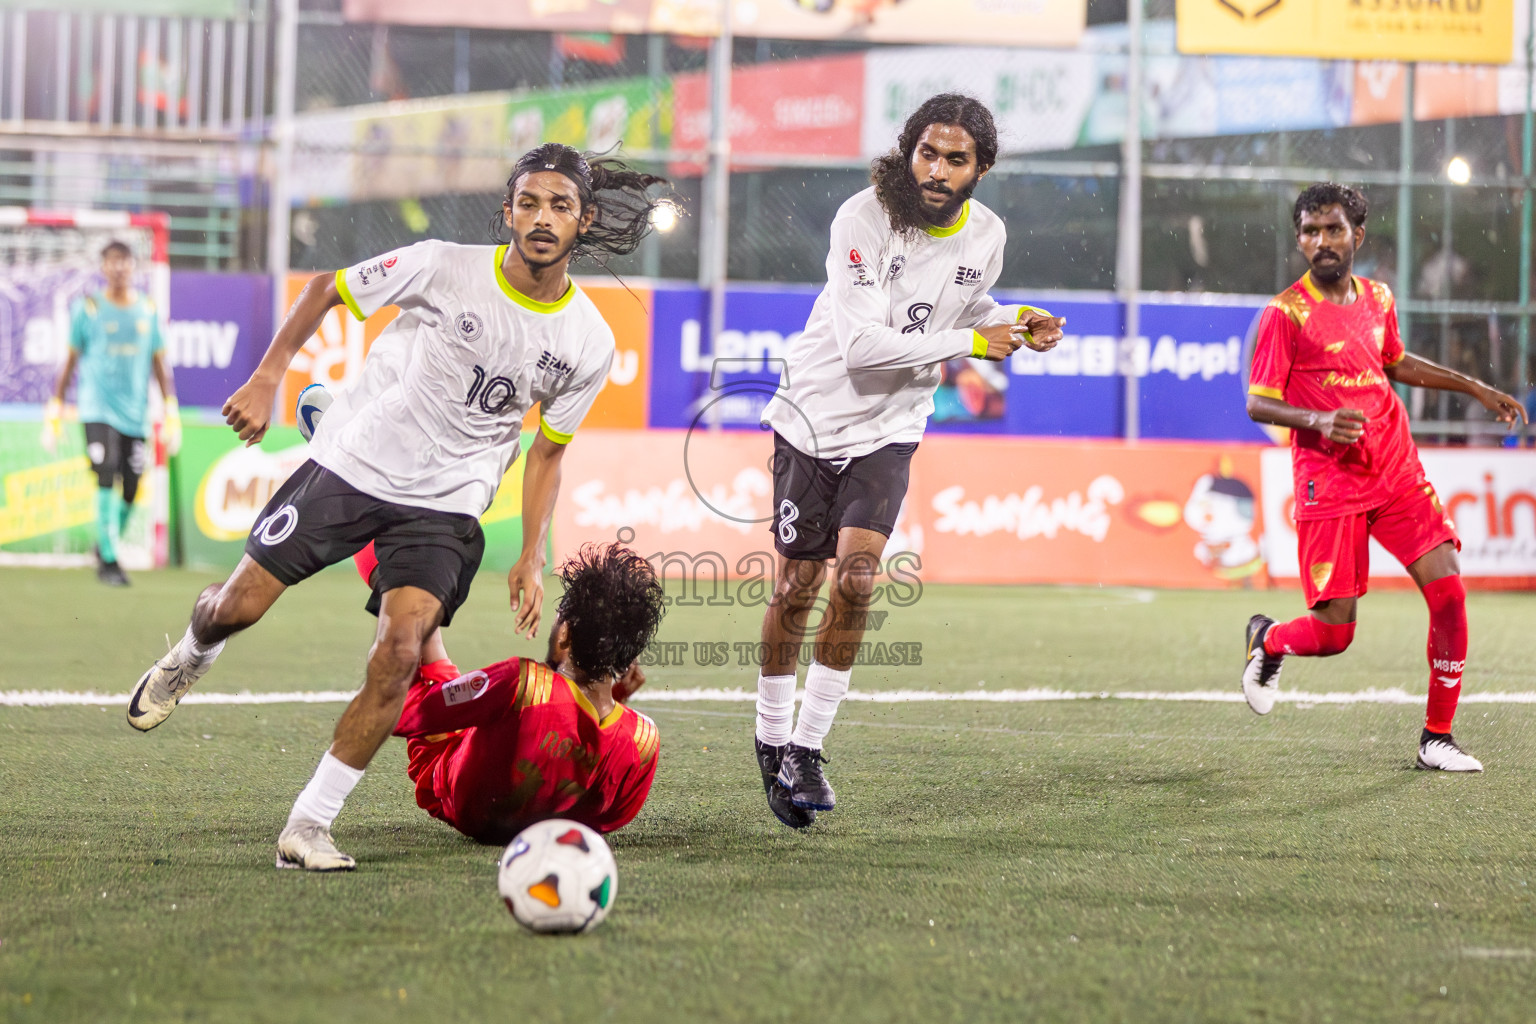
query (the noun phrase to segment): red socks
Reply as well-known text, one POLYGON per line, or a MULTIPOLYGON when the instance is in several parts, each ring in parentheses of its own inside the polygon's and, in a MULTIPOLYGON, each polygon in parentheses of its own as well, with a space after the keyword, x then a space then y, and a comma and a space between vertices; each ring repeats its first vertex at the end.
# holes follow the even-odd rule
POLYGON ((1433 581, 1422 589, 1430 614, 1427 656, 1431 667, 1425 729, 1436 733, 1449 733, 1458 703, 1468 647, 1468 630, 1465 606, 1466 590, 1460 575, 1452 575, 1433 581))
POLYGON ((1354 622, 1339 624, 1325 623, 1309 614, 1272 627, 1265 636, 1264 645, 1266 653, 1273 655, 1331 656, 1343 652, 1352 641, 1356 626, 1354 622))

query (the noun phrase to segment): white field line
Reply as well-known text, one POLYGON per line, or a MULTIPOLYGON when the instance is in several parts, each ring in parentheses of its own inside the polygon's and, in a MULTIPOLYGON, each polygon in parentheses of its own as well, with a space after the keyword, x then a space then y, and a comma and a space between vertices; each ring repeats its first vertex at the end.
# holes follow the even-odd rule
MULTIPOLYGON (((1153 702, 1191 702, 1244 703, 1243 695, 1235 690, 1155 691, 1075 691, 1041 688, 1020 690, 927 691, 923 690, 849 691, 847 701, 884 704, 919 703, 1025 703, 1106 700, 1153 702)), ((267 692, 245 693, 194 692, 183 699, 183 704, 246 705, 346 703, 356 691, 267 692)), ((1315 693, 1303 691, 1281 692, 1280 701, 1299 705, 1422 704, 1426 696, 1398 688, 1372 689, 1359 691, 1315 693)), ((127 705, 127 693, 100 693, 92 691, 23 690, 0 692, 0 706, 28 706, 33 707, 127 705)), ((743 703, 755 701, 756 692, 744 689, 691 688, 671 690, 647 690, 635 696, 636 703, 743 703)), ((1536 704, 1536 692, 1463 693, 1461 704, 1536 704)))

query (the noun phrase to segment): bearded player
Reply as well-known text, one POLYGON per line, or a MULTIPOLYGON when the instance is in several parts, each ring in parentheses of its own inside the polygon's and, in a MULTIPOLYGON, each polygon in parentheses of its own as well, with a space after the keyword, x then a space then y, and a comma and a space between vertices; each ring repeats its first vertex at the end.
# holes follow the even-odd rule
POLYGON ((1000 361, 1025 344, 1040 352, 1054 347, 1064 322, 1030 306, 1000 306, 988 293, 1001 273, 1006 233, 1002 221, 970 196, 997 158, 997 132, 989 109, 970 97, 946 93, 925 101, 907 120, 893 151, 873 162, 871 186, 842 205, 832 225, 826 284, 788 357, 784 384, 765 408, 761 421, 774 429, 774 535, 778 558, 775 592, 760 633, 768 654, 757 681, 756 756, 770 807, 783 824, 802 828, 836 803, 823 771, 823 742, 847 690, 881 558, 907 489, 910 460, 925 430, 945 362, 966 357, 1000 361), (830 601, 818 632, 798 721, 792 723, 800 642, 833 558, 836 566, 830 601))
POLYGON ((664 591, 649 563, 634 551, 614 544, 584 547, 556 572, 564 585, 545 662, 517 657, 461 676, 434 637, 439 659, 423 665, 393 733, 408 738, 409 773, 419 806, 479 842, 502 845, 532 822, 552 817, 571 818, 604 833, 621 828, 635 817, 648 796, 656 770, 659 736, 653 721, 623 704, 645 680, 636 660, 655 634, 665 608, 664 591))
POLYGON ((509 229, 511 244, 476 247, 429 240, 314 280, 303 290, 254 374, 225 404, 226 421, 250 444, 267 430, 274 394, 291 360, 333 307, 344 304, 359 321, 388 304, 402 310, 380 338, 382 358, 366 360, 359 384, 338 394, 313 438, 312 456, 277 491, 261 514, 232 577, 200 594, 185 637, 142 676, 129 701, 128 722, 142 731, 158 726, 219 655, 227 637, 257 622, 286 589, 374 541, 379 562, 369 607, 380 619, 362 688, 338 721, 331 747, 296 802, 278 841, 278 862, 311 870, 351 870, 356 863, 333 844, 329 827, 378 748, 397 724, 426 640, 463 605, 485 545, 479 521, 520 449, 520 424, 533 403, 541 404, 540 431, 524 459, 523 550, 507 579, 516 630, 535 636, 541 615, 543 550, 565 448, 606 380, 615 348, 612 330, 566 272, 573 257, 632 253, 649 228, 650 188, 663 180, 552 142, 525 154, 514 167, 492 230, 509 229))
POLYGON ((1298 197, 1292 214, 1299 247, 1311 268, 1295 285, 1272 300, 1260 318, 1246 409, 1253 421, 1291 428, 1295 502, 1302 586, 1310 613, 1283 624, 1257 614, 1248 623, 1242 688, 1252 711, 1267 715, 1276 701, 1284 656, 1331 656, 1346 650, 1354 636, 1358 598, 1368 591, 1369 540, 1373 538, 1405 566, 1429 607, 1429 696, 1416 764, 1423 769, 1482 771, 1482 763, 1461 749, 1451 734, 1467 653, 1466 591, 1459 574, 1459 544, 1454 525, 1425 476, 1409 431, 1408 416, 1391 383, 1466 393, 1508 425, 1526 418, 1517 400, 1480 382, 1405 351, 1392 296, 1384 284, 1351 275, 1354 254, 1364 239, 1368 204, 1361 192, 1326 182, 1309 187, 1298 197))

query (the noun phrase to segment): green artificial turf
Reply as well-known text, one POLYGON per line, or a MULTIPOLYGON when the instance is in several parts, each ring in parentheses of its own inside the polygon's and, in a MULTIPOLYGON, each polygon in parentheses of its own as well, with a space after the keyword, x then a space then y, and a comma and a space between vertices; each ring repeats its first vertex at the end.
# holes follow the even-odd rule
MULTIPOLYGON (((1281 706, 1261 720, 1240 704, 1085 701, 1017 704, 846 704, 827 746, 841 805, 805 833, 790 833, 768 815, 751 755, 751 703, 641 703, 662 728, 662 761, 651 800, 633 825, 612 837, 621 879, 613 913, 597 932, 578 938, 534 938, 515 926, 495 894, 495 850, 472 844, 414 807, 398 741, 386 745, 338 821, 335 835, 361 867, 342 877, 273 870, 273 838, 324 747, 340 705, 186 706, 149 736, 128 729, 121 706, 0 709, 0 1019, 18 1021, 1212 1021, 1529 1021, 1536 983, 1535 706, 1464 703, 1456 733, 1490 771, 1460 778, 1411 770, 1421 706, 1281 706)), ((1255 610, 1289 617, 1301 607, 1294 592, 1214 593, 930 587, 914 607, 893 610, 874 639, 922 642, 924 665, 859 669, 856 689, 1235 690, 1243 622, 1255 610)), ((123 691, 181 629, 204 573, 137 574, 131 591, 100 589, 86 573, 0 570, 5 625, 0 689, 123 691)), ((372 630, 357 579, 335 571, 293 590, 266 621, 233 642, 198 691, 344 690, 357 683, 372 630)), ((1287 662, 1285 687, 1323 692, 1392 686, 1422 692, 1425 614, 1416 594, 1386 591, 1364 600, 1357 644, 1337 659, 1287 662)), ((1536 596, 1473 595, 1467 691, 1536 691, 1525 649, 1536 596)), ((462 667, 530 650, 510 634, 502 581, 485 576, 448 639, 462 667)), ((752 641, 760 608, 673 608, 661 633, 667 642, 752 641)), ((651 669, 651 688, 752 687, 753 667, 693 665, 651 669)))

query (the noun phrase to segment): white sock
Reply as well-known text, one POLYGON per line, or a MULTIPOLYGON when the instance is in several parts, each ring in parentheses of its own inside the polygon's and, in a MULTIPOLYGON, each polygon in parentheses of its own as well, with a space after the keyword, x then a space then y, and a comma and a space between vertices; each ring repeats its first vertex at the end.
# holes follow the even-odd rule
POLYGON ((787 675, 768 676, 760 674, 758 681, 756 728, 756 737, 764 743, 779 746, 789 742, 792 730, 796 683, 796 675, 792 673, 787 675))
POLYGON ((839 706, 849 688, 851 669, 840 671, 829 668, 813 660, 807 672, 805 697, 801 705, 798 721, 791 740, 796 745, 819 750, 832 725, 839 706))
POLYGON ((218 656, 225 644, 224 639, 209 645, 198 643, 190 623, 179 645, 185 653, 193 659, 201 663, 201 667, 205 670, 218 656))
POLYGON ((341 810, 347 797, 362 777, 365 771, 347 766, 327 750, 312 778, 295 802, 288 820, 289 825, 305 822, 318 823, 328 829, 341 810))

